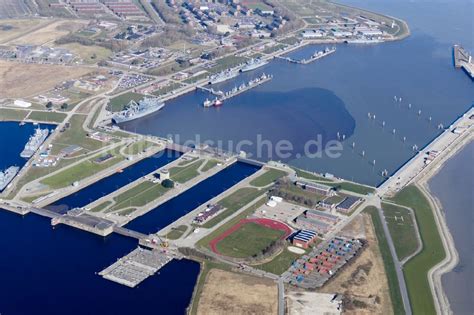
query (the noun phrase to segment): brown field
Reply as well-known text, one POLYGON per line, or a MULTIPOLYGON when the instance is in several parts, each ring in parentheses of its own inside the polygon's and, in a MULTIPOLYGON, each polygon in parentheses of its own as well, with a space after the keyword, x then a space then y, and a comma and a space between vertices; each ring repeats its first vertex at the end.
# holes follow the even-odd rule
POLYGON ((9 42, 9 44, 23 44, 42 45, 50 43, 59 38, 72 32, 76 31, 80 29, 87 24, 87 21, 73 20, 59 20, 54 22, 32 32, 28 32, 23 36, 17 38, 9 42))
POLYGON ((278 291, 276 283, 268 279, 261 278, 224 271, 217 269, 212 269, 207 276, 197 310, 197 315, 246 314, 257 314, 261 315, 268 314, 277 314, 278 306, 278 291))
POLYGON ((93 69, 81 67, 71 67, 56 65, 26 64, 4 61, 0 61, 0 91, 2 91, 2 97, 7 98, 27 97, 51 89, 56 85, 66 80, 79 77, 93 71, 93 69))
MULTIPOLYGON (((346 298, 344 306, 344 314, 355 314, 359 315, 366 314, 393 314, 388 285, 383 263, 374 232, 370 217, 363 215, 363 221, 365 228, 365 236, 368 242, 368 246, 355 261, 332 280, 319 291, 327 293, 337 293, 344 294, 346 298)), ((361 226, 356 226, 353 230, 360 232, 361 226)), ((355 225, 361 224, 356 220, 355 225)))
POLYGON ((0 43, 4 43, 26 34, 42 27, 52 22, 47 20, 33 19, 27 19, 29 20, 22 19, 17 20, 0 20, 0 43), (11 27, 11 29, 5 30, 1 29, 4 27, 11 27))

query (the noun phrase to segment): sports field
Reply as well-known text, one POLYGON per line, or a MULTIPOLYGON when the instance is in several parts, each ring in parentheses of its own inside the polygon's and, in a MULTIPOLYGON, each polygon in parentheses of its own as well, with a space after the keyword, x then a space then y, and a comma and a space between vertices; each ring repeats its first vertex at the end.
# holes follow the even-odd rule
POLYGON ((279 239, 283 239, 291 234, 291 229, 283 223, 268 219, 244 219, 214 239, 209 244, 212 251, 216 253, 231 257, 240 258, 244 258, 253 256, 259 254, 273 242, 279 239))

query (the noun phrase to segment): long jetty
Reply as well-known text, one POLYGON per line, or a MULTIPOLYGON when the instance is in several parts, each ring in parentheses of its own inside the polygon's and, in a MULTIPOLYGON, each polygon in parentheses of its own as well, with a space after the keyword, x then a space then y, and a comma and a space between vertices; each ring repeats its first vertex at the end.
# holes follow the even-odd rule
POLYGON ((331 54, 335 52, 337 48, 333 48, 324 50, 325 51, 319 51, 314 53, 309 59, 305 59, 299 60, 289 57, 279 56, 275 56, 275 58, 285 60, 291 63, 300 64, 306 65, 331 54))
POLYGON ((268 82, 273 79, 273 75, 264 75, 256 79, 250 81, 245 84, 242 84, 241 87, 232 90, 225 93, 224 94, 220 99, 221 101, 226 100, 252 89, 265 83, 268 82))

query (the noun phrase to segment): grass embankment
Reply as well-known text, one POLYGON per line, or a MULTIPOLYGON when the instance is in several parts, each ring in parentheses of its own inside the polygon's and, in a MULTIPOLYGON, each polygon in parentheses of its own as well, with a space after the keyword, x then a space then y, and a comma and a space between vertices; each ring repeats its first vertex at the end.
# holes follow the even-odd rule
POLYGON ((28 116, 27 119, 44 122, 60 123, 63 122, 67 115, 63 113, 53 112, 36 111, 32 111, 28 116))
POLYGON ((127 155, 136 155, 145 151, 149 148, 154 146, 154 143, 144 140, 140 141, 138 141, 126 147, 126 149, 124 149, 123 153, 127 155))
POLYGON ((263 174, 256 178, 249 183, 253 186, 260 187, 264 187, 271 184, 278 179, 282 177, 287 175, 287 173, 283 171, 275 169, 270 169, 263 174))
POLYGON ((115 211, 129 207, 141 207, 155 200, 167 192, 169 189, 162 186, 161 184, 157 183, 156 184, 149 181, 145 181, 128 190, 123 192, 117 196, 113 198, 116 204, 105 212, 115 211))
POLYGON ((273 46, 272 46, 265 49, 264 50, 263 52, 266 54, 271 54, 283 49, 287 47, 287 45, 282 44, 278 44, 273 46))
POLYGON ((284 235, 284 231, 277 230, 266 227, 256 223, 251 222, 242 225, 235 231, 229 235, 217 244, 217 250, 223 255, 236 258, 246 258, 251 257, 260 253, 272 243, 272 242, 277 240, 284 235))
POLYGON ((412 254, 417 250, 418 244, 418 237, 415 225, 415 223, 409 210, 392 204, 384 203, 383 202, 382 207, 387 224, 392 237, 398 258, 400 261, 412 254))
POLYGON ((102 211, 110 205, 113 203, 110 201, 106 201, 104 202, 103 202, 90 210, 92 212, 100 212, 102 211))
POLYGON ((123 94, 122 94, 111 99, 110 99, 109 103, 107 107, 109 111, 116 112, 123 110, 126 105, 132 100, 137 101, 137 102, 145 97, 145 95, 137 93, 132 92, 128 92, 123 94))
POLYGON ((184 85, 180 83, 173 82, 166 86, 164 86, 154 91, 153 92, 152 94, 158 97, 166 94, 183 87, 184 85))
POLYGON ((290 251, 286 248, 284 248, 283 251, 270 261, 266 263, 258 265, 254 265, 253 267, 278 275, 280 275, 286 271, 290 267, 292 263, 302 255, 294 253, 290 251))
POLYGON ((172 227, 172 229, 167 235, 166 233, 166 238, 173 240, 179 239, 187 230, 188 228, 189 227, 185 225, 181 225, 173 229, 172 227))
POLYGON ((421 239, 423 244, 423 248, 420 253, 407 262, 404 266, 404 273, 413 314, 435 314, 436 311, 428 279, 428 274, 429 270, 444 259, 446 255, 444 249, 441 238, 439 234, 433 210, 430 206, 429 202, 420 190, 415 186, 412 185, 405 188, 397 194, 393 200, 396 203, 413 209, 418 226, 421 239))
POLYGON ((0 121, 22 121, 28 115, 29 111, 5 108, 1 108, 0 111, 0 121))
POLYGON ((196 177, 200 174, 198 170, 200 167, 204 162, 204 160, 199 160, 192 163, 182 167, 177 166, 169 169, 170 174, 170 178, 174 181, 180 183, 184 183, 196 177))
POLYGON ((74 115, 69 119, 70 126, 65 131, 61 133, 54 139, 53 143, 52 154, 56 155, 64 148, 71 145, 77 145, 83 148, 88 151, 93 151, 98 149, 102 147, 103 143, 97 140, 92 139, 87 136, 87 132, 83 129, 83 125, 87 117, 84 115, 74 115))
POLYGON ((211 219, 202 226, 205 228, 209 228, 213 227, 220 222, 226 218, 230 216, 249 203, 265 193, 267 190, 260 190, 253 188, 244 187, 239 189, 228 196, 217 202, 220 205, 225 208, 218 215, 211 219))
POLYGON ((211 169, 215 167, 219 162, 216 160, 208 160, 204 166, 203 166, 201 170, 202 172, 206 172, 211 169))
POLYGON ((390 296, 394 312, 394 314, 404 314, 403 302, 400 291, 399 282, 397 276, 396 269, 390 250, 387 239, 386 239, 383 228, 381 219, 376 208, 372 206, 367 207, 363 210, 371 216, 371 217, 378 243, 384 265, 385 271, 387 278, 390 296))
POLYGON ((245 218, 251 214, 255 211, 266 202, 267 198, 265 197, 260 198, 255 204, 245 210, 235 217, 224 224, 208 235, 204 237, 197 242, 197 245, 201 247, 209 248, 208 244, 215 238, 239 222, 240 220, 245 218))
POLYGON ((42 180, 41 179, 41 183, 48 186, 53 189, 62 188, 70 185, 76 181, 79 181, 92 176, 124 160, 124 156, 116 155, 113 157, 102 163, 96 163, 94 160, 108 153, 106 153, 101 155, 97 155, 91 158, 73 166, 66 169, 54 175, 48 177, 42 180))
POLYGON ((227 56, 216 60, 216 65, 210 69, 208 71, 212 73, 217 73, 226 70, 226 69, 235 67, 247 61, 248 60, 244 57, 235 56, 231 55, 233 56, 227 56))

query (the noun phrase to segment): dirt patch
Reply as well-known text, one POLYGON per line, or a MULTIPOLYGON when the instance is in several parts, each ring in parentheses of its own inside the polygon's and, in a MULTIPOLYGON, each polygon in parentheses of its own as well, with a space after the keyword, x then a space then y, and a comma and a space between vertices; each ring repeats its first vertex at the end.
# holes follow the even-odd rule
POLYGON ((0 91, 2 91, 2 97, 7 98, 16 98, 20 97, 25 98, 50 89, 63 81, 79 77, 88 73, 92 72, 92 69, 83 67, 72 67, 57 65, 26 64, 4 61, 0 61, 0 91))
POLYGON ((214 269, 208 273, 199 302, 197 314, 200 315, 242 314, 276 314, 278 309, 278 292, 276 283, 271 280, 214 269))
MULTIPOLYGON (((319 291, 327 293, 339 293, 345 296, 343 302, 344 314, 389 314, 393 313, 389 292, 387 280, 381 256, 375 236, 371 220, 368 216, 363 215, 361 221, 353 223, 356 225, 363 223, 365 235, 367 242, 367 247, 355 261, 327 284, 319 291)), ((352 231, 360 231, 360 226, 352 228, 352 231)))
POLYGON ((54 22, 32 32, 28 32, 23 36, 17 38, 9 42, 9 44, 23 45, 24 44, 38 45, 42 45, 54 42, 57 39, 63 36, 78 30, 88 23, 87 21, 73 20, 59 20, 54 22))

